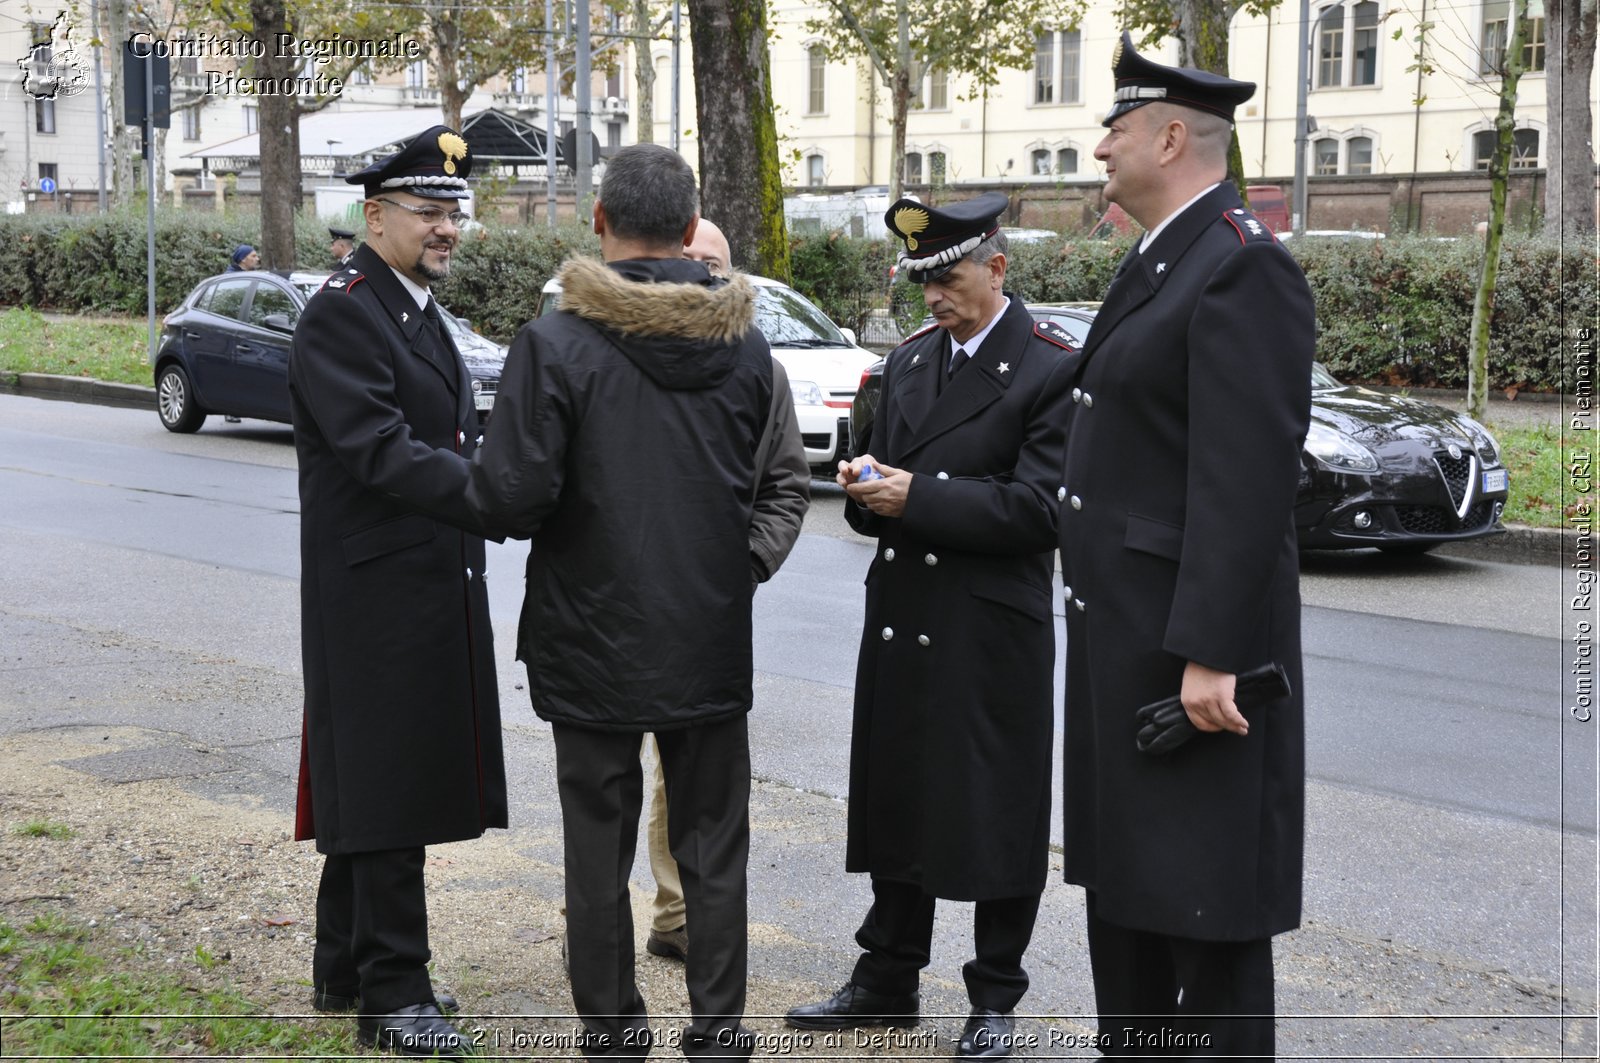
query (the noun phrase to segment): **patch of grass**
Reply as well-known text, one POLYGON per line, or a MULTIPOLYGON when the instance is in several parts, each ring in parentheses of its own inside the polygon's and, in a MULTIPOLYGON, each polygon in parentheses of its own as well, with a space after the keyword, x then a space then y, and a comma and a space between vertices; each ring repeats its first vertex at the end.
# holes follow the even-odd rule
POLYGON ((55 840, 66 840, 76 836, 76 831, 66 824, 40 819, 28 821, 13 828, 13 833, 22 837, 47 838, 55 840))
POLYGON ((13 307, 0 312, 0 373, 33 372, 86 377, 104 381, 150 385, 153 379, 147 356, 148 330, 143 320, 131 318, 112 318, 49 320, 33 309, 13 307))
POLYGON ((350 1023, 329 1024, 325 1030, 303 1020, 266 1015, 263 1009, 229 988, 201 988, 186 983, 171 971, 143 969, 149 961, 130 950, 119 950, 97 937, 95 931, 54 916, 41 916, 18 928, 0 921, 0 1002, 7 1055, 70 1058, 263 1055, 280 1053, 283 1057, 348 1056, 357 1053, 350 1023))
POLYGON ((1576 449, 1589 444, 1571 434, 1564 436, 1557 425, 1511 428, 1491 426, 1490 427, 1501 447, 1502 459, 1510 474, 1510 493, 1504 515, 1504 521, 1538 527, 1562 527, 1573 511, 1581 492, 1573 483, 1566 467, 1564 447, 1576 449))

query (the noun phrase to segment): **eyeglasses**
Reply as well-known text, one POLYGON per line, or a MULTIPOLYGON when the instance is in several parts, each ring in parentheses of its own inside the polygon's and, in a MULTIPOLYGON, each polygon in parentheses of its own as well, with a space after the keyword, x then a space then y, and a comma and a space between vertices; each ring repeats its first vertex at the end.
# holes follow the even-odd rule
POLYGON ((460 228, 472 215, 462 211, 448 212, 436 206, 415 206, 396 201, 386 199, 379 197, 375 201, 405 210, 417 216, 428 226, 436 227, 448 221, 451 225, 460 228))

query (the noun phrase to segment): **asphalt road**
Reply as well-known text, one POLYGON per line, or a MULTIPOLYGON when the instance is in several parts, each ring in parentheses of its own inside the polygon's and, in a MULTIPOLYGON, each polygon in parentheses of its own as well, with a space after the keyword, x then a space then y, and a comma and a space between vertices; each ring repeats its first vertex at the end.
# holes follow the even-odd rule
MULTIPOLYGON (((1304 575, 1309 774, 1305 928, 1279 940, 1281 1052, 1306 1057, 1545 1057, 1595 1049, 1595 1023, 1560 1018, 1595 1012, 1595 728, 1566 714, 1562 682, 1570 662, 1562 569, 1433 557, 1398 559, 1365 554, 1308 557, 1304 575)), ((204 797, 245 796, 288 812, 299 722, 297 500, 289 430, 258 422, 224 426, 214 417, 198 436, 169 435, 149 412, 0 396, 0 733, 111 723, 138 725, 167 736, 174 756, 198 746, 217 751, 223 768, 173 772, 204 797)), ((840 872, 852 674, 870 544, 844 527, 841 492, 821 482, 805 534, 784 570, 757 595, 753 918, 775 931, 758 939, 751 964, 778 983, 830 990, 847 975, 853 931, 868 898, 863 883, 840 872)), ((526 544, 492 546, 489 567, 516 829, 547 857, 557 824, 548 732, 530 712, 511 653, 526 544)), ((1049 888, 1030 960, 1033 1009, 1066 1021, 1093 1009, 1082 940, 1081 893, 1057 882, 1049 888)), ((924 1008, 964 1009, 957 970, 969 940, 959 904, 942 910, 924 1008)), ((530 876, 530 890, 560 889, 530 876)))

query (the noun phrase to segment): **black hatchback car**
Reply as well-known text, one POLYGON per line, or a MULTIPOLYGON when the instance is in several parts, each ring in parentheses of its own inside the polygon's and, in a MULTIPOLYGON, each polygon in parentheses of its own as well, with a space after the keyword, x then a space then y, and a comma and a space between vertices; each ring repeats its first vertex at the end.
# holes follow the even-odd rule
MULTIPOLYGON (((1500 519, 1509 491, 1509 478, 1493 436, 1474 419, 1442 406, 1339 382, 1320 365, 1313 365, 1311 423, 1302 454, 1295 517, 1300 547, 1308 549, 1343 549, 1371 547, 1394 553, 1422 553, 1446 542, 1503 533, 1500 519)), ((850 414, 853 445, 875 415, 884 363, 881 359, 865 372, 850 414)), ((1035 317, 1062 323, 1082 343, 1095 312, 1084 307, 1028 306, 1035 317)))
MULTIPOLYGON (((289 424, 288 359, 293 330, 309 298, 319 289, 329 274, 324 272, 244 271, 226 273, 203 280, 165 320, 153 367, 159 419, 169 431, 184 433, 198 431, 208 414, 256 418, 289 424)), ((440 315, 472 375, 474 397, 481 421, 486 420, 494 400, 507 349, 476 334, 446 311, 440 315)))

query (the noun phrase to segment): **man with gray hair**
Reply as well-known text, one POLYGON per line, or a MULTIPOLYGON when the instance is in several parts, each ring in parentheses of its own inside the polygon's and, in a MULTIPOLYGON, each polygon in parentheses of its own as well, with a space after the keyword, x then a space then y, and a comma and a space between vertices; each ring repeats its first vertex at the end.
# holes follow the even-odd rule
POLYGON ((850 526, 879 542, 866 579, 866 617, 856 673, 846 870, 871 874, 872 904, 855 938, 863 950, 848 981, 830 998, 789 1010, 787 1023, 808 1030, 919 1023, 919 971, 929 963, 936 898, 974 901, 974 956, 962 969, 972 1009, 957 1050, 962 1058, 1005 1058, 1015 1042, 1014 1010, 1030 983, 1022 966, 1046 878, 1050 802, 1054 634, 1051 600, 1056 501, 1073 345, 1059 325, 1035 323, 1020 298, 1005 293, 1006 244, 997 219, 1007 199, 993 192, 939 209, 906 198, 890 207, 885 222, 905 243, 899 259, 911 282, 920 285, 935 322, 888 355, 876 417, 857 445, 862 455, 838 468, 850 526))
POLYGON ((680 874, 694 946, 685 963, 692 1019, 680 1044, 687 1058, 749 1058, 752 1040, 740 1024, 746 993, 748 810, 750 779, 747 715, 752 703, 751 601, 754 587, 773 567, 753 544, 752 531, 767 472, 757 458, 774 391, 773 358, 754 321, 755 294, 747 281, 714 279, 703 264, 683 257, 698 222, 695 176, 681 157, 660 145, 626 147, 611 159, 592 215, 604 262, 573 258, 561 269, 562 309, 522 328, 508 356, 493 419, 468 489, 468 503, 496 526, 532 539, 518 640, 535 712, 552 724, 563 819, 570 979, 587 1058, 643 1059, 653 1040, 637 981, 629 889, 642 801, 641 733, 655 734, 669 795, 668 837, 680 874))

